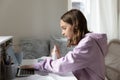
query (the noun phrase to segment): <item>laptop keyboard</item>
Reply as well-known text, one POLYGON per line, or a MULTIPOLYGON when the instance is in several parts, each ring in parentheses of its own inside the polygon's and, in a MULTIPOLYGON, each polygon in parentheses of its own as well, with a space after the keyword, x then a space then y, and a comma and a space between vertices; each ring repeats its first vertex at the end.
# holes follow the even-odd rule
POLYGON ((17 75, 17 77, 24 77, 35 74, 35 70, 33 69, 22 69, 18 68, 17 75))

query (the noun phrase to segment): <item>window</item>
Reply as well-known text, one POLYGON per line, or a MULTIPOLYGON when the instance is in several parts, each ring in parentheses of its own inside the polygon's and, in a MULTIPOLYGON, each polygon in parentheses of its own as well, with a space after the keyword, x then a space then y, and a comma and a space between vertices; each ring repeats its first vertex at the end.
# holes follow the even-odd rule
POLYGON ((68 9, 78 9, 83 12, 83 13, 85 16, 87 20, 89 26, 90 20, 90 0, 68 0, 68 9))

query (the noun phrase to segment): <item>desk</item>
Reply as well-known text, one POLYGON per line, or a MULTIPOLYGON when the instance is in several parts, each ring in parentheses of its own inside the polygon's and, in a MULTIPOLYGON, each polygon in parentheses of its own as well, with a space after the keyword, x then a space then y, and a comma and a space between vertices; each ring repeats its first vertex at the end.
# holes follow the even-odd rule
MULTIPOLYGON (((33 75, 32 75, 28 77, 23 77, 13 79, 15 80, 77 80, 72 73, 69 73, 60 75, 60 74, 49 73, 37 71, 35 73, 37 74, 33 75)), ((22 61, 22 65, 27 64, 32 64, 37 62, 37 59, 33 59, 32 61, 31 59, 27 59, 22 61)))
POLYGON ((46 75, 42 75, 38 74, 32 75, 28 77, 24 77, 12 79, 15 80, 77 80, 72 74, 64 75, 60 75, 52 73, 50 73, 46 75))

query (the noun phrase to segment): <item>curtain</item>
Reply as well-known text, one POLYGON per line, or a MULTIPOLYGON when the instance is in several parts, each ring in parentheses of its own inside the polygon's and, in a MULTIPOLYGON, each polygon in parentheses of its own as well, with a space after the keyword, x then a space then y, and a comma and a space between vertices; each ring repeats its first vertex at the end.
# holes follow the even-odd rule
POLYGON ((120 28, 119 29, 120 25, 119 27, 120 20, 119 22, 120 16, 117 14, 120 14, 118 9, 119 9, 119 8, 118 4, 119 0, 91 0, 90 3, 90 12, 91 10, 90 15, 90 22, 89 29, 94 32, 101 33, 106 33, 108 38, 108 41, 112 39, 120 39, 120 32, 119 34, 120 28))

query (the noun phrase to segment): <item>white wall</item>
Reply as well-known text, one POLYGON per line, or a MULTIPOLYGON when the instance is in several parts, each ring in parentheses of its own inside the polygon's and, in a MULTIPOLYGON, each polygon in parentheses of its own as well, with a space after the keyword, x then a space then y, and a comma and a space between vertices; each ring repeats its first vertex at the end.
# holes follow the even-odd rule
POLYGON ((118 17, 119 22, 118 20, 119 30, 119 40, 120 38, 120 0, 118 0, 118 9, 119 15, 118 13, 119 19, 118 17))
POLYGON ((61 32, 59 25, 59 21, 62 14, 67 11, 67 0, 0 0, 0 36, 6 35, 10 35, 14 36, 15 43, 16 42, 20 41, 18 40, 25 37, 41 38, 44 39, 48 39, 50 35, 60 35, 61 33, 61 32))

